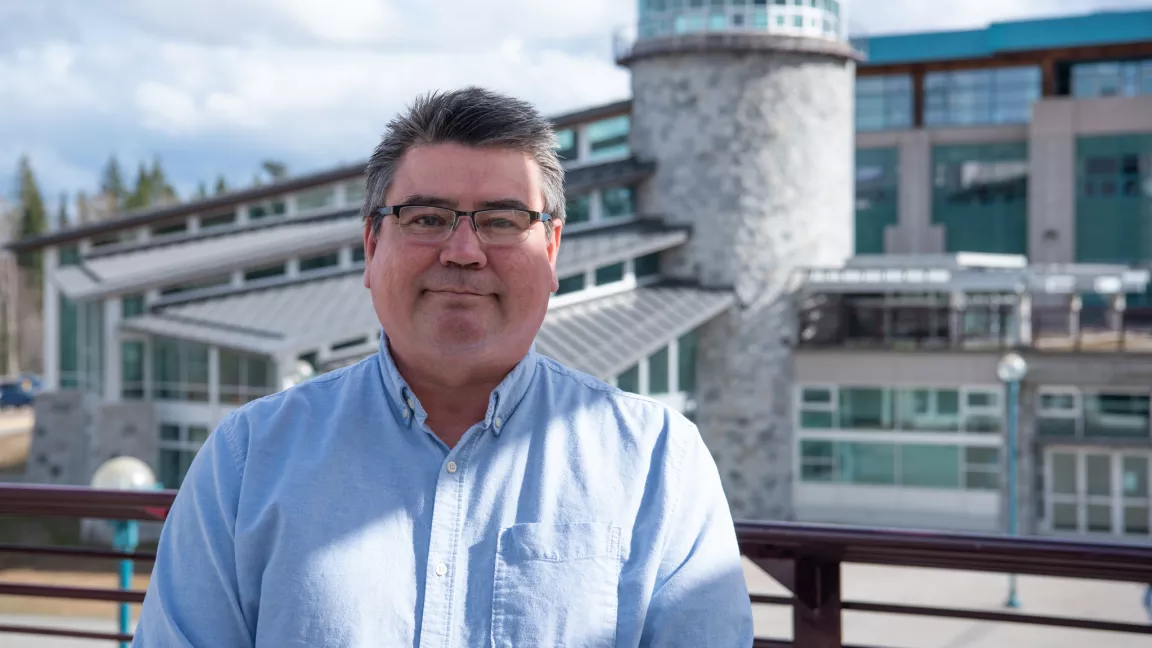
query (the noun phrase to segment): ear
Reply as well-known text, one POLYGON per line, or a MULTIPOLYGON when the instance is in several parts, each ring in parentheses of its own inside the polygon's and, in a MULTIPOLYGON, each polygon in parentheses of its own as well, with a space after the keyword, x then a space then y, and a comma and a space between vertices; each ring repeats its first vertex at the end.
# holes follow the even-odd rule
POLYGON ((372 219, 365 221, 363 237, 363 242, 365 253, 365 267, 363 277, 363 284, 365 288, 371 289, 371 273, 372 261, 377 245, 377 237, 372 234, 372 219))
POLYGON ((547 252, 549 260, 551 275, 551 292, 557 291, 559 287, 558 278, 556 272, 556 264, 562 236, 563 223, 557 221, 552 228, 551 236, 547 240, 547 252))

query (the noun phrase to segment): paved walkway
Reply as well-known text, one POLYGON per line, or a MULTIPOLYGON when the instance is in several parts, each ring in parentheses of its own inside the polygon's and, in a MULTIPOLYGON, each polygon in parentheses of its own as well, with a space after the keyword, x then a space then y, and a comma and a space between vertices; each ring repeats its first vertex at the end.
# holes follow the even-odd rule
MULTIPOLYGON (((1152 636, 1094 632, 1013 624, 846 612, 844 624, 845 641, 853 644, 891 648, 1150 648, 1152 636)), ((852 600, 1000 611, 1007 589, 1007 576, 949 571, 855 565, 844 566, 844 598, 852 600)), ((1141 585, 1035 577, 1020 577, 1018 591, 1024 613, 1141 623, 1149 622, 1140 603, 1143 590, 1141 585)), ((0 624, 43 625, 102 631, 115 630, 115 620, 0 615, 0 624)), ((786 639, 791 637, 791 610, 783 607, 755 606, 757 636, 786 639)), ((30 635, 0 635, 0 646, 7 648, 97 648, 107 645, 96 641, 34 637, 30 635)), ((759 593, 785 595, 784 589, 750 563, 746 565, 750 589, 759 593)))

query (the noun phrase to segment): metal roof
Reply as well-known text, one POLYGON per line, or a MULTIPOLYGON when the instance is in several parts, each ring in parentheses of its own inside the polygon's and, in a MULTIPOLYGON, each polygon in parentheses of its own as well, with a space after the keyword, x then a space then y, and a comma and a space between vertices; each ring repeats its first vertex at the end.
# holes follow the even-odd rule
POLYGON ((184 243, 156 247, 86 260, 81 265, 61 268, 56 272, 57 286, 71 299, 82 299, 129 290, 156 284, 173 282, 281 261, 296 255, 322 251, 358 241, 364 232, 359 218, 339 218, 297 223, 286 221, 280 227, 256 229, 226 236, 197 239, 184 243))
MULTIPOLYGON (((160 312, 122 321, 123 329, 271 354, 296 353, 365 334, 380 327, 367 290, 361 285, 361 274, 357 273, 165 308, 160 312)), ((607 380, 683 334, 710 320, 734 302, 731 292, 707 290, 691 286, 655 285, 550 310, 537 337, 537 350, 573 368, 607 380)))
POLYGON ((656 220, 643 220, 623 225, 563 234, 559 257, 557 261, 557 273, 560 278, 631 258, 671 248, 686 242, 690 232, 685 228, 667 226, 656 220))
POLYGON ((732 305, 735 299, 733 293, 683 285, 656 285, 550 310, 536 340, 538 351, 570 367, 607 380, 640 361, 678 337, 712 319, 732 305))

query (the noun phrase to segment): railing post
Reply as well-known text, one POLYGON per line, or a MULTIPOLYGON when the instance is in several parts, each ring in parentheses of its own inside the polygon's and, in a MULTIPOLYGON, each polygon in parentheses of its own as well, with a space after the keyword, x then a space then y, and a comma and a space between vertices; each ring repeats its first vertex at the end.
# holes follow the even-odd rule
POLYGON ((841 571, 839 562, 811 557, 800 557, 795 562, 795 590, 796 602, 793 609, 794 648, 842 648, 841 593, 841 571))

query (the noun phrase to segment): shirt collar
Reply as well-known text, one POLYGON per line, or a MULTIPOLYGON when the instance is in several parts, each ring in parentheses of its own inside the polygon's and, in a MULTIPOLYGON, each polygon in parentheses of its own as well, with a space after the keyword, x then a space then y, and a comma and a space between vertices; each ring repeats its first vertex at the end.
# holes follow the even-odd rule
MULTIPOLYGON (((499 436, 526 393, 536 371, 539 358, 534 341, 527 354, 497 386, 492 392, 483 423, 484 427, 499 436)), ((378 356, 385 387, 390 398, 399 410, 404 423, 410 428, 414 420, 424 424, 428 414, 399 371, 390 352, 387 333, 382 331, 380 337, 378 356)))

